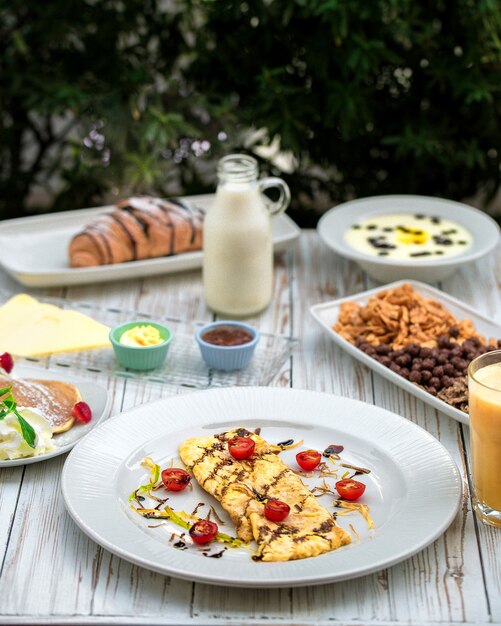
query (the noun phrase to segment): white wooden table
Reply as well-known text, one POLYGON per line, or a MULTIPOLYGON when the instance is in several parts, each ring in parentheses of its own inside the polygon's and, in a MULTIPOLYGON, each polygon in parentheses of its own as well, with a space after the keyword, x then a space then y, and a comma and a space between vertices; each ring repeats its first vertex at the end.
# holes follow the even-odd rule
MULTIPOLYGON (((276 256, 275 300, 266 313, 253 321, 263 330, 298 336, 303 342, 277 378, 274 385, 313 389, 360 399, 398 413, 426 428, 451 452, 463 476, 464 496, 462 509, 449 530, 430 547, 405 562, 376 574, 342 583, 307 588, 250 590, 218 587, 172 579, 138 568, 109 554, 82 534, 65 512, 60 491, 60 478, 64 456, 30 466, 0 470, 0 624, 271 624, 484 624, 501 623, 501 531, 479 525, 473 517, 468 491, 467 466, 468 429, 427 406, 372 373, 335 347, 314 325, 307 312, 310 304, 352 294, 374 285, 355 265, 339 258, 325 248, 314 231, 305 231, 298 242, 276 256)), ((213 319, 201 296, 200 272, 93 287, 51 290, 42 293, 192 319, 213 319)), ((439 286, 501 322, 501 302, 499 290, 501 255, 498 251, 498 263, 493 257, 457 274, 439 286)), ((122 382, 111 385, 114 393, 114 413, 165 395, 166 389, 154 384, 137 392, 122 382)), ((0 285, 20 292, 22 288, 0 273, 0 285)))

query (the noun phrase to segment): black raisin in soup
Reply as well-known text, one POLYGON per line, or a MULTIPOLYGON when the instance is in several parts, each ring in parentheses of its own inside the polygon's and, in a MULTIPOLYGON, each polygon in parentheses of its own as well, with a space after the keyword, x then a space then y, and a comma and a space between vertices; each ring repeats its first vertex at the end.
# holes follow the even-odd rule
POLYGON ((404 213, 395 213, 374 216, 354 224, 345 232, 345 241, 354 249, 361 253, 371 256, 399 260, 410 260, 421 261, 434 260, 460 255, 470 248, 473 240, 472 234, 463 226, 453 221, 444 218, 431 215, 404 213))

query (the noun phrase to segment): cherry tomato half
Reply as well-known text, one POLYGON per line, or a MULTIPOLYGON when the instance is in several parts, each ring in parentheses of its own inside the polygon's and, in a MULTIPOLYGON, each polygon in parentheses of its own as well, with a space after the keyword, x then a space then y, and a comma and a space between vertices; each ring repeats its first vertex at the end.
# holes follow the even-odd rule
POLYGON ((167 468, 162 471, 161 475, 162 481, 167 490, 176 492, 181 491, 187 487, 191 480, 191 477, 189 473, 183 469, 179 468, 167 468))
POLYGON ((286 519, 290 512, 290 507, 287 503, 277 500, 270 499, 266 503, 264 507, 264 514, 267 519, 271 521, 282 521, 286 519))
POLYGON ((339 480, 335 485, 336 489, 341 497, 347 500, 351 500, 352 501, 356 500, 361 496, 362 496, 366 488, 366 485, 358 481, 351 479, 339 480))
POLYGON ((218 532, 218 525, 212 521, 206 520, 199 520, 190 528, 189 532, 190 536, 194 542, 200 545, 206 544, 214 540, 218 532))
POLYGON ((306 471, 310 471, 316 468, 319 464, 321 460, 321 455, 317 450, 309 450, 303 451, 296 454, 296 458, 297 462, 302 469, 306 471))
POLYGON ((255 442, 251 438, 245 437, 236 437, 228 441, 228 449, 231 456, 237 460, 242 460, 250 458, 254 454, 255 446, 255 442))

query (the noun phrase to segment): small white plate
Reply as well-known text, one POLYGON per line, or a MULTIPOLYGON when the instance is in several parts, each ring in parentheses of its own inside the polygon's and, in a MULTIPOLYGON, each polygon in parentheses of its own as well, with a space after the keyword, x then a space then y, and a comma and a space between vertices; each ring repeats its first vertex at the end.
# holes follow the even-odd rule
POLYGON ((320 236, 331 249, 342 256, 354 260, 373 278, 382 282, 388 282, 405 278, 429 282, 442 280, 455 271, 463 264, 476 260, 490 253, 499 241, 499 225, 485 213, 462 203, 432 197, 405 195, 392 195, 365 198, 352 201, 336 206, 323 215, 317 227, 320 236), (418 213, 450 219, 460 224, 472 233, 473 241, 472 246, 462 254, 451 258, 416 260, 398 260, 390 258, 369 256, 354 249, 344 239, 345 233, 354 223, 379 215, 392 213, 418 213))
MULTIPOLYGON (((130 410, 108 421, 91 433, 72 451, 65 464, 62 477, 62 492, 69 513, 80 528, 95 541, 111 552, 133 563, 166 575, 216 584, 246 587, 285 587, 325 583, 362 576, 401 561, 420 551, 443 533, 455 517, 463 490, 459 473, 449 454, 434 437, 410 421, 372 405, 332 395, 292 389, 234 387, 175 396, 130 410), (359 514, 338 517, 340 525, 350 531, 350 522, 361 537, 359 542, 353 533, 353 544, 318 557, 280 563, 255 563, 248 549, 228 549, 220 559, 205 558, 194 545, 181 552, 168 541, 172 532, 182 533, 180 527, 142 518, 130 509, 128 495, 147 480, 148 474, 139 462, 148 455, 164 467, 173 459, 175 465, 182 467, 176 448, 185 438, 220 432, 235 426, 260 427, 262 436, 274 444, 288 439, 304 440, 304 448, 323 450, 331 443, 344 445, 343 460, 371 469, 371 474, 362 478, 368 486, 362 500, 370 506, 376 529, 371 532, 359 514)), ((198 502, 206 503, 200 515, 205 515, 211 503, 224 521, 228 519, 215 499, 195 485, 193 491, 165 494, 174 510, 192 511, 198 502)), ((295 468, 296 449, 283 453, 283 459, 295 468)), ((322 496, 321 503, 332 512, 332 496, 322 496)), ((220 530, 234 536, 234 525, 228 521, 220 530)), ((218 543, 210 548, 213 553, 222 549, 218 543)), ((326 478, 334 486, 335 478, 326 478)))
POLYGON ((108 417, 111 409, 112 400, 106 388, 90 380, 79 380, 61 373, 16 363, 15 367, 11 374, 18 378, 29 378, 49 380, 60 380, 74 384, 78 389, 83 400, 90 406, 92 413, 92 419, 88 424, 77 423, 68 431, 54 436, 53 442, 57 449, 45 454, 12 460, 0 460, 0 467, 10 467, 35 463, 55 457, 70 451, 83 437, 89 433, 99 424, 108 417))
POLYGON ((335 332, 331 327, 337 322, 342 303, 349 301, 364 306, 370 298, 383 290, 393 289, 403 284, 408 283, 425 298, 432 298, 440 303, 454 314, 458 319, 467 318, 471 319, 477 331, 487 339, 494 338, 501 338, 501 326, 471 307, 451 296, 426 284, 410 280, 399 281, 347 297, 315 305, 310 308, 310 312, 315 320, 333 341, 357 359, 384 377, 410 393, 456 420, 465 424, 469 424, 469 418, 467 414, 428 393, 423 389, 402 377, 369 356, 335 332))
MULTIPOLYGON (((0 224, 0 244, 2 251, 0 262, 4 269, 23 285, 31 287, 47 287, 105 282, 179 272, 202 267, 203 252, 199 251, 124 263, 85 268, 71 268, 68 263, 68 248, 71 238, 85 227, 91 219, 115 208, 111 206, 102 206, 97 208, 84 209, 5 221, 0 224)), ((300 229, 287 215, 282 214, 272 220, 272 234, 274 247, 279 247, 299 237, 300 229)), ((183 198, 196 206, 205 209, 210 205, 213 195, 202 195, 183 198)))

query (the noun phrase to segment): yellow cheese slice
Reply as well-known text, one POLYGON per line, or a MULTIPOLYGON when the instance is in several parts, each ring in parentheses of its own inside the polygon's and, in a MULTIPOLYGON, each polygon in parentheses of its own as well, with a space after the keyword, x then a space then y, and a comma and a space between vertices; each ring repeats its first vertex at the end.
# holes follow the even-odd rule
POLYGON ((0 352, 7 352, 21 356, 37 356, 52 353, 89 349, 110 346, 108 335, 110 328, 76 311, 63 310, 54 305, 42 303, 27 294, 19 294, 8 300, 0 309, 0 352))

